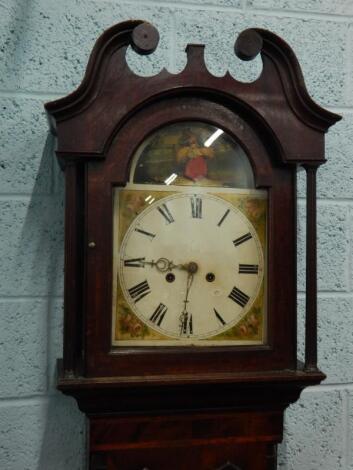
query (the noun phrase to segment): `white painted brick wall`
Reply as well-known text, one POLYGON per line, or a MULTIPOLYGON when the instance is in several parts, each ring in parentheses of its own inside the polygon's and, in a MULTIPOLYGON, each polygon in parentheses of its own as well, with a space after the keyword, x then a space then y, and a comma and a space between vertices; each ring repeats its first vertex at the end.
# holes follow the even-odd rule
MULTIPOLYGON (((55 359, 61 355, 63 263, 63 178, 53 157, 53 139, 48 137, 43 102, 65 95, 80 83, 94 41, 104 29, 117 22, 132 18, 150 20, 161 33, 161 44, 153 56, 140 58, 130 51, 128 57, 132 68, 143 75, 155 74, 164 67, 176 72, 185 65, 184 47, 189 42, 206 42, 206 63, 213 74, 222 75, 228 69, 240 80, 254 80, 261 69, 260 60, 245 64, 234 57, 232 47, 237 33, 250 26, 267 28, 282 36, 293 48, 301 63, 309 92, 316 101, 335 112, 343 113, 344 118, 327 135, 327 164, 320 169, 318 185, 319 273, 319 364, 328 376, 324 384, 304 392, 300 400, 286 412, 284 441, 280 449, 279 466, 280 470, 353 470, 353 262, 352 258, 353 208, 353 0, 183 0, 178 2, 157 0, 0 0, 0 7, 0 387, 0 470, 84 470, 85 423, 73 400, 55 391, 55 359)), ((299 298, 298 302, 299 332, 303 333, 304 287, 304 249, 305 225, 303 217, 305 201, 301 199, 299 227, 299 298)), ((300 173, 298 184, 301 197, 304 193, 304 175, 300 173)), ((303 353, 302 338, 299 342, 299 355, 303 353)))

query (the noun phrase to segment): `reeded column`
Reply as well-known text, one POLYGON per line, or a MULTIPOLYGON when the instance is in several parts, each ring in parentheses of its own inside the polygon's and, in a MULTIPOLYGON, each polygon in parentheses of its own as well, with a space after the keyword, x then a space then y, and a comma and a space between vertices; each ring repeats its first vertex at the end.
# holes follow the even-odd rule
POLYGON ((79 182, 80 178, 79 172, 81 167, 73 162, 66 163, 65 174, 65 274, 64 299, 64 344, 63 367, 65 376, 73 375, 77 370, 78 365, 75 359, 80 356, 81 348, 81 342, 80 317, 82 310, 82 284, 81 280, 82 276, 82 249, 83 225, 82 216, 83 212, 82 207, 83 190, 79 182))
POLYGON ((305 355, 305 370, 317 370, 317 219, 316 215, 317 211, 316 206, 316 179, 317 165, 303 165, 306 171, 307 177, 307 184, 306 201, 307 205, 306 214, 306 300, 305 355))

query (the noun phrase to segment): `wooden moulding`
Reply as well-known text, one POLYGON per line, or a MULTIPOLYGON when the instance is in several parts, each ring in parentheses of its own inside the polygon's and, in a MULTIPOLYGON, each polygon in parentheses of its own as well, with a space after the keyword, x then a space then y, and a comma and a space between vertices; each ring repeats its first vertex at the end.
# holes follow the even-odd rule
POLYGON ((154 27, 141 21, 128 21, 116 25, 104 32, 95 45, 89 61, 84 79, 76 91, 66 97, 46 104, 52 131, 58 135, 58 156, 63 166, 67 160, 83 161, 104 158, 105 149, 112 135, 122 122, 136 112, 143 103, 150 103, 167 97, 184 95, 188 92, 201 95, 220 102, 226 101, 236 107, 245 108, 248 116, 264 124, 276 139, 283 161, 289 163, 324 162, 323 133, 341 117, 322 108, 311 99, 306 89, 300 67, 294 53, 282 39, 269 31, 258 29, 249 29, 240 34, 237 40, 235 50, 240 57, 250 59, 261 53, 263 71, 258 79, 250 83, 237 82, 228 72, 224 77, 215 77, 208 72, 203 56, 203 46, 191 45, 187 47, 187 65, 183 71, 175 75, 164 69, 157 75, 150 77, 139 77, 130 70, 125 57, 127 47, 131 44, 138 53, 149 54, 157 47, 158 35, 154 27))
POLYGON ((81 410, 87 414, 93 416, 100 413, 120 413, 145 412, 150 413, 199 409, 209 410, 216 409, 269 409, 274 408, 282 411, 291 403, 295 402, 304 388, 320 383, 326 376, 320 371, 305 371, 303 364, 299 363, 296 370, 257 372, 259 373, 192 375, 176 376, 136 377, 110 377, 88 378, 80 377, 70 378, 62 374, 61 360, 58 367, 59 373, 58 388, 65 394, 75 397, 81 410))

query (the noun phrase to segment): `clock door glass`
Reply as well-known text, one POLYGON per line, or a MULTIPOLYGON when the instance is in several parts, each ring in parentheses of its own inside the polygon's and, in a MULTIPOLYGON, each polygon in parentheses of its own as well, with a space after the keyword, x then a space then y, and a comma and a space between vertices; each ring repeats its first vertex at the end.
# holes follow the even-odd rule
POLYGON ((266 340, 266 229, 267 193, 253 188, 254 179, 249 162, 243 150, 230 136, 208 124, 196 123, 180 123, 157 131, 137 150, 132 167, 131 182, 123 189, 114 189, 114 233, 112 343, 116 346, 134 345, 139 346, 191 346, 264 344, 266 340))
POLYGON ((222 130, 212 125, 199 122, 184 122, 170 125, 154 133, 141 144, 137 150, 132 167, 131 181, 135 183, 173 185, 177 186, 182 185, 248 188, 255 188, 252 170, 248 159, 242 147, 232 138, 222 130))

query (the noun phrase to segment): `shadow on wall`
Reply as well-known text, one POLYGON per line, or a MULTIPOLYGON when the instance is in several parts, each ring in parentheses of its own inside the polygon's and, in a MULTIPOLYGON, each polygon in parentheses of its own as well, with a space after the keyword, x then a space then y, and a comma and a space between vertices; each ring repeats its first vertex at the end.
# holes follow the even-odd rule
MULTIPOLYGON (((288 453, 287 444, 288 436, 285 429, 282 443, 280 443, 277 450, 278 454, 278 470, 287 470, 287 466, 288 460, 287 461, 288 453)), ((286 424, 286 417, 285 415, 284 422, 284 428, 286 424)))
POLYGON ((79 411, 76 402, 72 399, 58 393, 49 397, 43 411, 43 432, 41 444, 41 452, 39 458, 37 470, 82 470, 87 467, 84 465, 85 437, 85 433, 83 423, 83 414, 79 411))
POLYGON ((62 296, 63 258, 63 229, 64 207, 63 183, 54 183, 53 178, 53 171, 48 171, 48 160, 52 160, 49 164, 53 167, 54 142, 52 137, 48 137, 46 142, 30 200, 18 200, 17 206, 19 226, 16 259, 19 267, 17 276, 18 286, 21 286, 21 295, 35 296, 62 296), (51 183, 47 185, 49 189, 48 193, 43 193, 41 186, 43 185, 43 178, 52 178, 51 183))
POLYGON ((38 424, 38 446, 39 450, 37 470, 80 470, 84 468, 85 431, 85 419, 74 400, 56 391, 56 359, 62 357, 63 291, 64 218, 64 177, 56 162, 54 137, 48 133, 30 202, 26 202, 26 211, 18 247, 17 258, 21 264, 25 264, 27 276, 19 280, 25 295, 39 295, 47 298, 47 318, 42 321, 46 323, 46 340, 47 344, 46 355, 47 390, 45 396, 38 404, 36 416, 38 424), (43 177, 50 178, 48 194, 40 194, 43 177))

